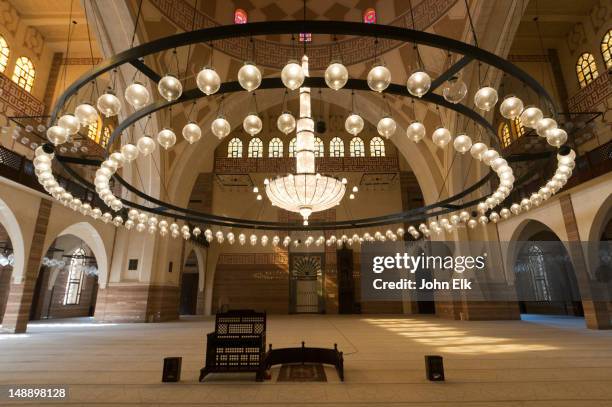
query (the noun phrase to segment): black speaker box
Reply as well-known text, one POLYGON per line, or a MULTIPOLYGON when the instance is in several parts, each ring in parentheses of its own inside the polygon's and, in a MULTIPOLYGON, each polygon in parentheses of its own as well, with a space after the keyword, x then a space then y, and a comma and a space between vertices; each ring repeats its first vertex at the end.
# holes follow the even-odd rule
POLYGON ((425 355, 426 374, 426 378, 431 381, 444 381, 444 375, 443 360, 442 356, 432 355, 425 355))
POLYGON ((182 357, 166 357, 164 359, 162 379, 162 382, 179 382, 181 373, 182 357))

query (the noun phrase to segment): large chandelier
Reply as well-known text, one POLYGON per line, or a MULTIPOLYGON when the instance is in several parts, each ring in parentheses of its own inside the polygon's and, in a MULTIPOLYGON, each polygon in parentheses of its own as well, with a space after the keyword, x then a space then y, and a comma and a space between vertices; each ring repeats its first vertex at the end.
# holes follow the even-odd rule
MULTIPOLYGON (((321 175, 315 171, 315 149, 314 122, 311 116, 311 108, 310 87, 301 86, 299 92, 300 96, 299 115, 299 120, 297 121, 295 154, 296 162, 296 174, 291 174, 270 180, 265 179, 265 188, 266 194, 273 205, 295 213, 299 213, 303 218, 304 225, 308 225, 308 218, 312 213, 326 210, 339 204, 346 192, 346 179, 340 180, 334 177, 321 175)), ((294 76, 308 77, 308 58, 305 54, 302 59, 302 72, 296 72, 294 76)))

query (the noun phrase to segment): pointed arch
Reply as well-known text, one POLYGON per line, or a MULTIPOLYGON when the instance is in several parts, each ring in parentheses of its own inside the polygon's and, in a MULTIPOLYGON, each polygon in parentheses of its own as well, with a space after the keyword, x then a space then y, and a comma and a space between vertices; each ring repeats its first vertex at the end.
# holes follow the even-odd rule
POLYGON ((384 140, 380 137, 376 136, 377 137, 373 137, 370 141, 370 156, 375 157, 385 157, 386 153, 385 148, 385 144, 384 140))
POLYGON ((612 29, 609 29, 604 35, 600 45, 602 57, 605 65, 606 69, 612 69, 612 29))
POLYGON ((288 157, 293 158, 295 155, 295 149, 296 141, 296 137, 295 137, 291 139, 288 146, 288 157))
POLYGON ((591 53, 585 52, 579 56, 576 65, 576 72, 579 84, 581 88, 585 87, 595 79, 598 77, 598 71, 595 59, 591 53))
POLYGON ((4 72, 8 63, 9 58, 10 54, 10 48, 4 36, 0 35, 0 72, 4 72))
POLYGON ((344 143, 342 139, 338 137, 333 137, 335 138, 332 138, 329 144, 329 156, 332 157, 344 157, 344 143))
POLYGON ((31 92, 36 74, 34 66, 32 62, 29 58, 23 56, 17 59, 13 73, 12 80, 19 86, 28 92, 31 92))
POLYGON ((268 157, 271 158, 282 158, 283 156, 283 143, 281 139, 277 137, 274 138, 269 141, 268 152, 268 157))
POLYGON ((324 143, 321 138, 317 137, 316 136, 314 144, 315 150, 314 149, 315 157, 318 158, 324 157, 324 143))
POLYGON ((243 152, 243 145, 242 140, 236 137, 230 140, 228 144, 228 148, 227 155, 228 158, 242 158, 243 152))
POLYGON ((361 138, 356 136, 356 137, 352 138, 349 145, 349 149, 350 157, 365 157, 365 149, 363 140, 361 138))
POLYGON ((262 140, 257 137, 253 138, 249 141, 248 150, 248 158, 262 158, 263 156, 263 145, 262 140))

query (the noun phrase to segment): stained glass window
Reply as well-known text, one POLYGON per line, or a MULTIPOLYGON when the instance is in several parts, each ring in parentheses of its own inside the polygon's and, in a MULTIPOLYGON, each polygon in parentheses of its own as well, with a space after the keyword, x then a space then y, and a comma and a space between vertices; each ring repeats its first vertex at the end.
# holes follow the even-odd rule
POLYGON ((299 33, 299 42, 311 42, 312 40, 312 34, 310 33, 299 33))
POLYGON ((583 53, 578 59, 576 66, 577 77, 581 88, 585 87, 595 79, 598 77, 598 72, 595 60, 593 55, 589 53, 583 53))
POLYGON ((377 21, 375 8, 369 8, 364 11, 363 16, 363 22, 367 24, 375 24, 377 21))
POLYGON ((365 152, 364 143, 362 139, 358 137, 354 137, 350 142, 349 148, 351 157, 365 157, 365 152))
POLYGON ((13 73, 12 80, 25 90, 28 92, 30 92, 32 88, 35 76, 35 70, 33 64, 29 58, 25 57, 21 57, 16 60, 15 68, 13 73))
POLYGON ((330 142, 329 155, 331 157, 343 157, 344 155, 344 143, 342 139, 338 137, 334 137, 330 142))
POLYGON ((0 35, 0 72, 4 72, 8 63, 8 61, 10 53, 10 49, 4 37, 0 35))
POLYGON ((228 152, 227 157, 230 158, 242 158, 243 150, 243 146, 242 141, 238 138, 234 138, 229 141, 228 146, 228 152))
POLYGON ((248 22, 248 15, 246 11, 242 9, 239 8, 234 11, 234 23, 237 24, 244 24, 248 22))
POLYGON ((378 137, 373 137, 370 142, 370 155, 373 157, 384 157, 386 153, 385 152, 385 146, 384 142, 382 138, 377 136, 378 137))
POLYGON ((106 148, 110 139, 111 133, 111 131, 109 127, 104 127, 101 135, 100 144, 102 147, 106 148))
POLYGON ((99 121, 96 121, 88 126, 87 133, 87 137, 89 138, 96 143, 100 143, 100 125, 99 121))
POLYGON ((612 69, 612 30, 610 28, 604 36, 601 43, 601 51, 603 59, 607 69, 612 69))
POLYGON ((278 158, 283 156, 283 142, 278 138, 273 138, 269 143, 268 153, 268 157, 271 158, 278 158))
POLYGON ((248 150, 248 158, 262 158, 263 156, 263 144, 260 138, 253 138, 249 141, 248 150))
POLYGON ((513 121, 512 123, 515 136, 518 138, 522 137, 525 133, 525 127, 523 126, 521 121, 519 117, 516 117, 513 121))

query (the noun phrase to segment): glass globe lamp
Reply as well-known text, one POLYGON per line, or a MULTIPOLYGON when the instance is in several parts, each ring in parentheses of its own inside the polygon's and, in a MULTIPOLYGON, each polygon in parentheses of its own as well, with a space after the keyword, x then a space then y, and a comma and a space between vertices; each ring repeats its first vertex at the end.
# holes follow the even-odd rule
POLYGON ((296 61, 289 61, 283 68, 281 72, 281 79, 283 83, 288 89, 293 90, 297 89, 303 84, 305 77, 304 72, 300 64, 296 61))
POLYGON ((97 101, 97 106, 99 111, 106 117, 111 117, 117 115, 121 109, 121 104, 120 100, 116 97, 114 93, 110 91, 108 91, 99 97, 97 101))
POLYGON ((349 134, 356 135, 362 131, 364 127, 364 120, 358 114, 352 113, 347 118, 345 121, 345 129, 349 134))
POLYGON ((406 134, 409 140, 417 143, 422 140, 425 136, 426 132, 425 126, 421 123, 417 121, 415 121, 408 126, 406 130, 406 134))
POLYGON ((247 115, 243 121, 243 128, 249 135, 254 136, 261 132, 263 126, 262 121, 257 114, 253 113, 247 115))
POLYGON ((396 129, 396 123, 394 119, 390 117, 384 117, 380 119, 377 125, 377 130, 380 135, 388 139, 395 133, 396 129))
POLYGON ((373 67, 369 72, 367 76, 367 83, 370 89, 377 92, 381 92, 385 90, 389 85, 391 81, 391 74, 388 68, 381 64, 373 67))
POLYGON ((240 69, 238 73, 238 80, 241 86, 246 90, 250 92, 258 88, 261 83, 262 77, 261 73, 257 67, 253 64, 247 61, 240 69))
POLYGON ((140 153, 144 156, 146 156, 150 154, 155 151, 156 145, 155 141, 150 137, 146 136, 144 136, 139 139, 137 143, 137 147, 140 153))
POLYGON ((467 94, 467 86, 461 78, 456 76, 450 79, 447 83, 443 89, 443 95, 444 99, 451 103, 456 104, 460 102, 464 99, 467 94))
POLYGON ((476 93, 474 97, 474 102, 475 106, 482 110, 486 111, 490 111, 494 107, 498 100, 498 93, 494 88, 486 86, 479 89, 476 93))
POLYGON ((287 135, 294 131, 296 127, 296 121, 293 115, 289 112, 284 112, 277 118, 277 126, 278 130, 287 135))
POLYGON ((166 128, 163 128, 157 135, 157 141, 161 147, 162 146, 166 150, 174 146, 176 142, 176 136, 174 132, 170 129, 166 128))
POLYGON ((178 78, 171 74, 167 74, 163 77, 162 77, 158 83, 158 91, 161 96, 166 100, 170 102, 178 99, 182 94, 183 89, 181 83, 178 78))
POLYGON ((520 99, 514 96, 509 96, 504 99, 500 106, 500 113, 504 118, 512 120, 516 118, 520 115, 524 108, 523 103, 520 99))
POLYGON ((336 61, 331 63, 327 68, 324 75, 326 84, 330 88, 334 90, 338 90, 344 87, 348 80, 349 76, 347 68, 340 62, 336 61))
POLYGON ((431 85, 431 78, 426 72, 422 71, 416 71, 410 75, 407 81, 407 89, 409 93, 420 98, 428 91, 431 85))
POLYGON ((201 128, 195 122, 191 121, 185 125, 182 130, 182 135, 185 140, 190 144, 192 144, 200 140, 202 136, 201 128))
POLYGON ((198 87, 204 94, 209 95, 216 93, 220 88, 221 80, 218 74, 214 69, 210 68, 203 68, 198 74, 196 78, 196 82, 198 87))
POLYGON ((432 140, 435 145, 440 148, 444 148, 448 145, 452 138, 449 130, 443 127, 440 127, 433 132, 432 136, 432 140))
POLYGON ((142 83, 138 82, 134 82, 125 89, 124 96, 128 104, 129 104, 135 109, 139 109, 143 107, 149 103, 150 99, 150 95, 148 90, 142 83))
POLYGON ((219 139, 226 137, 231 131, 231 127, 229 123, 223 116, 219 116, 212 122, 211 126, 211 130, 214 135, 219 139))
POLYGON ((456 151, 462 154, 467 153, 465 152, 469 151, 472 146, 472 141, 470 137, 464 134, 460 134, 454 139, 453 144, 454 147, 456 151))
POLYGON ((68 135, 73 135, 77 134, 80 128, 80 124, 79 120, 75 115, 71 114, 66 114, 61 116, 58 121, 58 125, 63 128, 67 131, 68 135))

